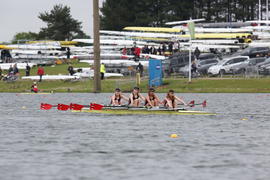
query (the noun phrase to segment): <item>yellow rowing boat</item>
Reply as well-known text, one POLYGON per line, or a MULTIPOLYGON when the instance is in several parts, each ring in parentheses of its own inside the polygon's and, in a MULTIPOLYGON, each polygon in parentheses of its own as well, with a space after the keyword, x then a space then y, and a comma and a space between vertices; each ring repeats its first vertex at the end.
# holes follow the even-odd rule
POLYGON ((82 110, 72 110, 72 112, 77 112, 99 114, 106 114, 125 115, 209 115, 216 115, 215 113, 211 113, 203 111, 199 111, 183 110, 165 110, 167 109, 161 110, 142 109, 136 109, 132 110, 126 109, 110 109, 96 110, 84 109, 82 110))

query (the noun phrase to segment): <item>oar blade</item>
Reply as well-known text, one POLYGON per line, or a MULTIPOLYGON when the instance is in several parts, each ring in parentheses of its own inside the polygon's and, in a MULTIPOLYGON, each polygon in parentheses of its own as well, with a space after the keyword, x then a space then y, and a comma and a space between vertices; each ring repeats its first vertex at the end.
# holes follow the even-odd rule
POLYGON ((70 109, 70 106, 68 105, 62 104, 58 104, 57 107, 57 109, 62 111, 66 111, 70 109))
POLYGON ((193 100, 188 104, 190 107, 194 107, 195 105, 195 101, 193 100))
POLYGON ((73 110, 79 111, 83 109, 81 108, 84 108, 84 106, 79 104, 70 104, 70 109, 73 110))
POLYGON ((53 106, 54 105, 43 103, 41 103, 40 109, 43 110, 50 110, 53 106))
POLYGON ((91 103, 90 106, 90 110, 102 110, 104 106, 99 104, 91 103))
POLYGON ((207 105, 207 101, 205 100, 204 102, 203 100, 202 107, 206 107, 207 105))

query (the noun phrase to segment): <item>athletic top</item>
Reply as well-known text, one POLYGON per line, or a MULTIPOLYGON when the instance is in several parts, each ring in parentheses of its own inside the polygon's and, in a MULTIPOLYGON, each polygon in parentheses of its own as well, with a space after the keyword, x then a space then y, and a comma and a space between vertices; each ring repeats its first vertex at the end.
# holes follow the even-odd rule
MULTIPOLYGON (((151 101, 155 100, 157 98, 154 96, 149 96, 149 100, 151 101)), ((145 101, 145 105, 146 105, 150 102, 146 102, 148 101, 146 98, 145 101)))
MULTIPOLYGON (((175 107, 174 106, 175 98, 169 100, 173 101, 172 102, 172 105, 174 109, 175 107)), ((166 98, 164 103, 165 107, 168 103, 168 100, 167 99, 169 98, 166 98)))
MULTIPOLYGON (((119 106, 120 105, 122 97, 120 96, 116 97, 118 96, 114 95, 114 100, 118 102, 119 106)), ((111 99, 111 105, 113 103, 111 99)))

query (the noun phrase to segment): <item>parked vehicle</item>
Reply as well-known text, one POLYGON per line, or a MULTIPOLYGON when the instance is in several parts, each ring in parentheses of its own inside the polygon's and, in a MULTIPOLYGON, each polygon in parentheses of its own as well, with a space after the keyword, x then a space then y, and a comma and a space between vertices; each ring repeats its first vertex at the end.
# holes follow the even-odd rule
POLYGON ((259 68, 262 66, 270 64, 270 58, 267 58, 264 62, 258 63, 256 66, 259 68))
POLYGON ((238 74, 245 73, 246 71, 250 72, 254 71, 252 72, 256 71, 257 67, 255 66, 260 63, 262 63, 267 59, 264 57, 256 57, 258 58, 253 58, 248 60, 247 63, 243 63, 242 66, 235 66, 231 68, 231 72, 234 74, 238 74))
POLYGON ((211 75, 215 76, 216 75, 221 75, 225 74, 234 73, 230 70, 233 68, 240 68, 244 66, 246 66, 247 60, 249 60, 249 57, 247 56, 237 56, 239 57, 234 57, 230 58, 220 61, 217 65, 211 66, 208 70, 208 74, 211 75))
POLYGON ((202 61, 212 59, 219 59, 216 57, 218 56, 212 53, 204 53, 200 54, 200 55, 197 60, 200 61, 202 61))
POLYGON ((270 75, 270 63, 268 64, 266 64, 258 68, 258 73, 261 75, 270 75))
POLYGON ((197 66, 198 68, 198 72, 202 75, 206 75, 208 71, 208 70, 211 66, 216 65, 219 61, 216 59, 212 59, 208 60, 200 61, 197 66))
POLYGON ((268 47, 249 47, 245 49, 234 54, 232 55, 235 56, 249 56, 250 58, 254 58, 259 56, 263 57, 261 56, 267 56, 270 52, 270 48, 268 47))
MULTIPOLYGON (((169 74, 168 75, 172 73, 179 73, 180 68, 185 66, 189 64, 189 53, 187 52, 178 52, 180 53, 176 53, 170 57, 168 59, 164 60, 163 65, 165 73, 165 74, 169 74)), ((191 60, 193 61, 195 58, 193 54, 192 55, 191 60)))

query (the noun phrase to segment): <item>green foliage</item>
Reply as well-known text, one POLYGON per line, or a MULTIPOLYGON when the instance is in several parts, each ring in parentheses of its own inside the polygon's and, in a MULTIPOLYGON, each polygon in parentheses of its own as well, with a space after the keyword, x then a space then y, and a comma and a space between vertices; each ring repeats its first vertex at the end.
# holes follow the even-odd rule
MULTIPOLYGON (((101 9, 102 14, 101 21, 101 26, 103 29, 114 30, 122 30, 123 27, 130 26, 164 26, 165 22, 172 21, 186 20, 191 17, 194 19, 201 18, 205 18, 209 22, 243 21, 256 19, 258 16, 258 1, 252 0, 139 0, 107 0, 103 3, 103 7, 101 9)), ((265 7, 265 3, 263 0, 262 3, 263 8, 265 7)))
POLYGON ((40 13, 39 16, 40 19, 47 24, 47 27, 41 29, 39 36, 40 39, 63 40, 71 40, 74 38, 85 38, 87 37, 83 31, 81 30, 82 26, 81 25, 82 23, 77 20, 73 19, 71 15, 70 8, 66 6, 59 4, 60 5, 55 5, 51 11, 49 12, 40 13))
POLYGON ((38 34, 33 32, 19 32, 21 33, 17 33, 13 38, 12 43, 16 44, 17 43, 21 41, 37 40, 38 38, 38 34))

